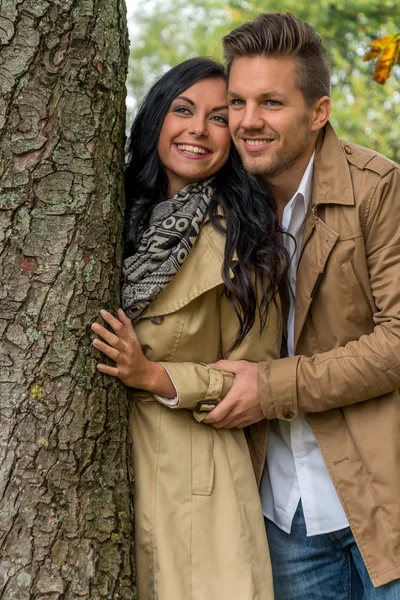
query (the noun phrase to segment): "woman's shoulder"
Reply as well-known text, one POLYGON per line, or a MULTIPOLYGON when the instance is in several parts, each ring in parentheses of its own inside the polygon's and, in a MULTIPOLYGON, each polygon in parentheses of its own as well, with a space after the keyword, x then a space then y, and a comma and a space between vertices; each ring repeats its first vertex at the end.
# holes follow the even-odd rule
POLYGON ((222 271, 225 244, 224 235, 216 230, 209 222, 204 222, 200 229, 199 234, 186 258, 178 271, 168 284, 151 304, 144 314, 145 318, 157 315, 172 313, 186 305, 199 296, 216 287, 223 284, 222 271))
MULTIPOLYGON (((216 227, 212 224, 210 220, 205 221, 200 229, 199 240, 204 244, 208 245, 211 250, 215 254, 218 259, 223 260, 224 253, 226 241, 226 237, 224 233, 216 229, 216 227)), ((222 219, 221 224, 224 224, 222 219)))
MULTIPOLYGON (((200 233, 200 235, 204 242, 221 262, 223 262, 226 243, 226 236, 224 232, 217 229, 211 220, 207 219, 203 224, 200 233)), ((224 220, 222 209, 219 209, 217 215, 220 220, 221 227, 225 227, 225 218, 224 220)), ((233 257, 233 263, 237 262, 238 258, 235 250, 233 257)))

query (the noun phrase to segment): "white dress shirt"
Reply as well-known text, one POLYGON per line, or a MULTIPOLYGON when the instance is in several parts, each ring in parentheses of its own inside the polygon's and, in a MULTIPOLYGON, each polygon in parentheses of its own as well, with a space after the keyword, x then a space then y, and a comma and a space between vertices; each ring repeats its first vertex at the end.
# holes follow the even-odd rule
MULTIPOLYGON (((267 457, 260 491, 264 515, 285 532, 290 533, 293 518, 301 498, 308 536, 326 533, 342 529, 348 526, 347 519, 330 477, 313 433, 308 423, 305 414, 290 422, 277 419, 270 421, 267 449, 267 457)), ((284 242, 291 258, 288 271, 288 277, 290 289, 290 303, 288 319, 288 356, 294 356, 294 329, 296 282, 304 222, 311 195, 314 154, 310 160, 298 189, 284 209, 282 221, 282 228, 293 236, 296 242, 288 236, 284 236, 284 242)))

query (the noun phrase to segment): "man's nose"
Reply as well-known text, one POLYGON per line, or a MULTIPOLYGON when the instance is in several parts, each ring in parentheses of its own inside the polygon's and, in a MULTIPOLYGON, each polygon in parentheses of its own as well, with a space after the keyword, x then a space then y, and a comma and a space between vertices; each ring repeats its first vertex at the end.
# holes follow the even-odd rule
POLYGON ((246 106, 243 115, 241 123, 241 128, 245 130, 258 130, 263 129, 264 125, 264 121, 261 116, 257 108, 248 106, 246 106))

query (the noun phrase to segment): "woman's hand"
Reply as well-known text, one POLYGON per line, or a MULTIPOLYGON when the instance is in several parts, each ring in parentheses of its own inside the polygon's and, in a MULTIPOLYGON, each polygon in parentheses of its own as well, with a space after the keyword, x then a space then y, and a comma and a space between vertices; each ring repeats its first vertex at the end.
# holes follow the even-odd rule
POLYGON ((145 357, 130 320, 120 308, 117 312, 119 319, 115 318, 112 314, 103 309, 100 314, 113 330, 114 334, 96 322, 91 325, 91 330, 105 341, 95 338, 92 345, 114 361, 117 365, 113 367, 101 363, 96 366, 100 372, 119 378, 126 386, 145 390, 167 398, 174 398, 176 394, 175 388, 167 372, 161 364, 149 360, 145 357))
POLYGON ((146 390, 152 377, 154 363, 148 360, 144 355, 130 320, 125 314, 122 309, 118 309, 117 313, 119 318, 115 318, 112 314, 103 309, 100 313, 105 322, 113 329, 113 333, 98 323, 93 323, 91 327, 92 331, 105 341, 95 338, 92 345, 98 350, 103 353, 115 362, 117 366, 113 367, 101 363, 97 365, 97 369, 101 372, 118 378, 127 386, 146 390))

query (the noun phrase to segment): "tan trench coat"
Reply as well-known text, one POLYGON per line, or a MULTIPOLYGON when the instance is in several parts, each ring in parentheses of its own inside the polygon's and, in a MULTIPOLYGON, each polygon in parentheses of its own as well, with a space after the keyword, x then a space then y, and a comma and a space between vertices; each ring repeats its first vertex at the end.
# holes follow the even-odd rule
POLYGON ((271 600, 273 596, 271 570, 263 520, 256 482, 244 433, 241 429, 218 430, 195 419, 192 411, 204 400, 205 407, 223 397, 233 381, 233 376, 199 364, 216 362, 220 357, 256 361, 279 358, 281 334, 276 311, 272 306, 267 328, 260 338, 257 323, 236 352, 228 352, 238 325, 233 311, 223 294, 221 270, 223 260, 224 238, 209 223, 204 224, 192 250, 179 272, 134 327, 147 358, 162 361, 177 384, 180 404, 174 409, 162 404, 151 394, 134 390, 132 394, 131 427, 136 488, 135 493, 136 553, 139 595, 140 600, 271 600))
MULTIPOLYGON (((301 412, 306 412, 373 583, 377 587, 400 577, 400 399, 399 395, 400 377, 400 166, 370 150, 351 144, 341 144, 329 124, 317 145, 314 172, 312 207, 306 219, 297 281, 295 331, 296 356, 262 364, 259 368, 259 395, 263 411, 268 419, 277 418, 290 420, 301 412)), ((263 465, 262 459, 256 467, 258 475, 263 465)))

